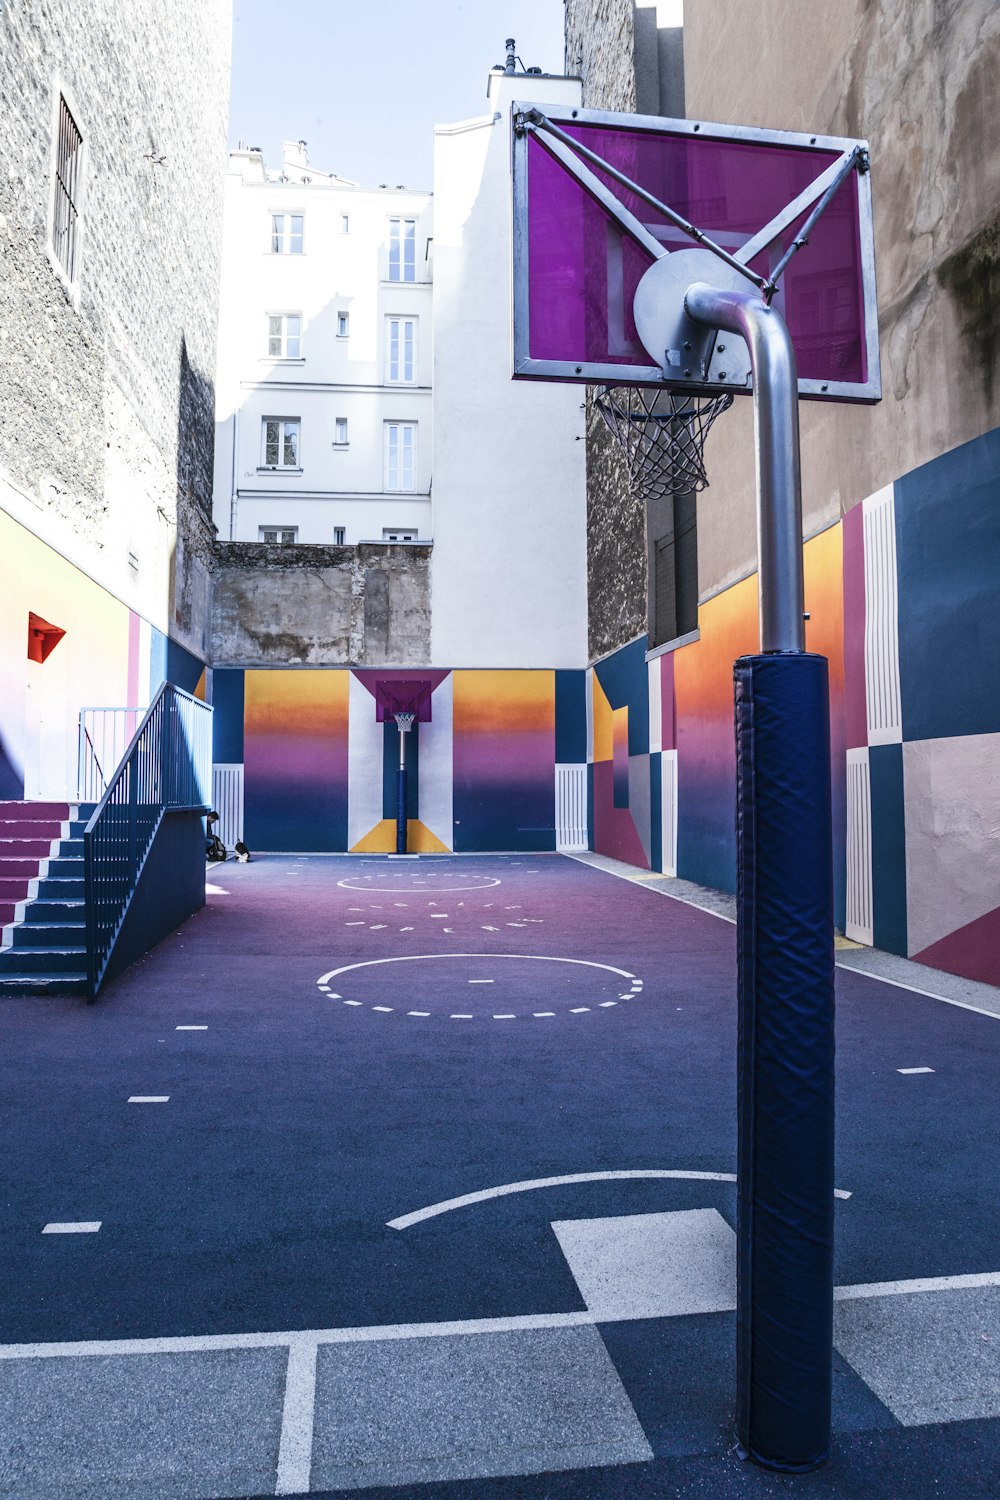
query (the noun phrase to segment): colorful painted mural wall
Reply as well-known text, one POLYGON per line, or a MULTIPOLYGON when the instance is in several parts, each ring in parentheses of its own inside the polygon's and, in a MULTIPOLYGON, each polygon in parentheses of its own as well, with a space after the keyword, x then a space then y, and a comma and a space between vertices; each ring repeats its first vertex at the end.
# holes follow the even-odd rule
MULTIPOLYGON (((263 850, 389 852, 395 849, 399 733, 394 722, 379 722, 375 693, 376 683, 415 678, 419 670, 288 669, 218 670, 213 674, 216 764, 242 776, 242 835, 251 847, 263 850)), ((553 671, 438 671, 426 673, 431 715, 407 734, 408 846, 410 852, 548 850, 556 848, 556 677, 553 671)), ((583 720, 583 672, 566 674, 578 680, 578 720, 583 720)), ((584 760, 581 734, 576 759, 584 760)))
MULTIPOLYGON (((807 647, 830 658, 837 924, 852 938, 972 978, 1000 984, 1000 517, 1000 433, 995 432, 946 454, 869 498, 805 547, 807 647)), ((735 858, 732 662, 758 646, 755 576, 704 603, 699 612, 699 639, 647 661, 641 641, 594 665, 588 674, 588 774, 592 844, 597 851, 714 888, 734 890, 735 858)))
POLYGON ((0 515, 0 800, 40 799, 73 800, 77 795, 78 726, 82 707, 144 708, 163 679, 205 697, 211 688, 205 665, 172 641, 5 513, 0 515))

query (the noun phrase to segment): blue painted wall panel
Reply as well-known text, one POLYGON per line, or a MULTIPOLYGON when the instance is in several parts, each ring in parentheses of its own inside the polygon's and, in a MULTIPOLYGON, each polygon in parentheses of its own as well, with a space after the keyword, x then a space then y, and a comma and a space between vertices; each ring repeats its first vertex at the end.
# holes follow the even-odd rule
POLYGON ((244 672, 240 669, 216 669, 213 674, 213 760, 217 763, 242 763, 244 759, 244 672))
POLYGON ((1000 732, 1000 428, 959 447, 901 478, 895 486, 900 628, 900 674, 904 739, 911 740, 1000 732))
POLYGON ((586 682, 586 671, 555 670, 555 702, 556 746, 555 758, 557 763, 584 763, 587 757, 586 682))
POLYGON ((869 747, 871 792, 873 904, 873 935, 875 947, 906 956, 907 952, 905 821, 902 745, 886 745, 869 747))

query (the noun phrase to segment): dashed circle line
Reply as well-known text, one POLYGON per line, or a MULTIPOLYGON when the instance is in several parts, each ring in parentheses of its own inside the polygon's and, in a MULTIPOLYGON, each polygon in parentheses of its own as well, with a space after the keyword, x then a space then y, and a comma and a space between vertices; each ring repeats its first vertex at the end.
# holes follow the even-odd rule
POLYGON ((581 1015, 617 1007, 620 1001, 641 998, 644 982, 629 971, 613 966, 590 961, 544 955, 504 954, 436 954, 432 955, 413 955, 360 962, 340 967, 325 974, 317 981, 317 987, 327 998, 352 1008, 364 1008, 380 1014, 402 1014, 408 1018, 445 1018, 458 1021, 491 1019, 497 1021, 556 1018, 561 1014, 581 1015), (359 969, 392 963, 460 958, 485 959, 507 958, 531 961, 574 964, 585 967, 601 969, 620 976, 630 982, 629 988, 620 992, 617 999, 598 1002, 591 1006, 576 1006, 563 1013, 548 1011, 525 1013, 448 1013, 419 1010, 369 1003, 346 997, 334 990, 330 981, 340 975, 359 969))

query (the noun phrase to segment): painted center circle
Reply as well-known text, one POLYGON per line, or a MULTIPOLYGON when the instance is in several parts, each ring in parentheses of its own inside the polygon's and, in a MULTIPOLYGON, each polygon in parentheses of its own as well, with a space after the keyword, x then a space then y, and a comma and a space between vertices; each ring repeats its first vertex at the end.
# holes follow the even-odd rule
POLYGON ((402 875, 398 869, 377 871, 369 875, 353 875, 337 882, 340 888, 363 893, 433 894, 466 891, 496 887, 502 883, 499 878, 486 876, 480 872, 443 871, 436 873, 415 871, 408 875, 402 875))
POLYGON ((643 981, 629 971, 613 965, 562 957, 503 954, 436 954, 364 961, 329 970, 316 981, 321 992, 336 1004, 389 1017, 396 1016, 417 1020, 445 1019, 451 1022, 538 1022, 580 1018, 634 1002, 642 997, 643 981))

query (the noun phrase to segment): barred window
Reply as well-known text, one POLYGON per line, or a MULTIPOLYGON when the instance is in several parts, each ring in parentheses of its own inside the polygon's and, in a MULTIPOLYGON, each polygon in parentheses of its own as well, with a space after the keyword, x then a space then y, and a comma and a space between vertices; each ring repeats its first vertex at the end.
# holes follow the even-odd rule
POLYGON ((53 252, 67 280, 72 284, 77 280, 79 232, 79 214, 82 184, 82 137, 64 98, 60 95, 57 140, 55 194, 53 221, 53 252))

